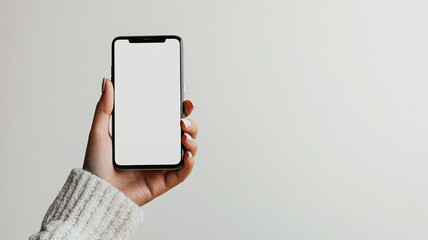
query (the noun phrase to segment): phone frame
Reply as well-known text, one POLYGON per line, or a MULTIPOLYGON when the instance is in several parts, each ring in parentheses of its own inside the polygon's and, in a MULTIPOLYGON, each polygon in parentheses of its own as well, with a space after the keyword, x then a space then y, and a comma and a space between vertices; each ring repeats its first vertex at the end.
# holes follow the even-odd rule
MULTIPOLYGON (((114 58, 115 54, 115 42, 118 40, 129 40, 130 43, 141 43, 160 42, 164 42, 168 39, 175 39, 179 41, 180 51, 180 119, 184 117, 183 104, 184 87, 183 86, 183 45, 181 37, 174 35, 153 35, 149 36, 119 36, 113 39, 112 44, 112 54, 111 77, 111 81, 114 87, 115 78, 114 71, 115 62, 114 58)), ((180 140, 181 146, 180 161, 176 164, 145 165, 120 165, 116 163, 115 158, 115 105, 114 103, 112 114, 112 160, 114 168, 121 170, 130 169, 158 170, 172 169, 176 169, 181 168, 184 164, 184 153, 187 151, 181 140, 182 139, 183 131, 181 130, 180 140)))

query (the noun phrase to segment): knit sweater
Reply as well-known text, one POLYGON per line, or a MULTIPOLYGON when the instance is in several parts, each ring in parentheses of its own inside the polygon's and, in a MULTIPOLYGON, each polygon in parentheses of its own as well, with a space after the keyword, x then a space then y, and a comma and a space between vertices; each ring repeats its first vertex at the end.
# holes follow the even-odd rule
POLYGON ((89 172, 81 169, 75 168, 71 172, 64 186, 54 201, 49 208, 43 220, 40 232, 31 236, 30 240, 55 239, 127 239, 130 234, 138 227, 144 216, 142 209, 135 203, 116 188, 105 181, 89 172))

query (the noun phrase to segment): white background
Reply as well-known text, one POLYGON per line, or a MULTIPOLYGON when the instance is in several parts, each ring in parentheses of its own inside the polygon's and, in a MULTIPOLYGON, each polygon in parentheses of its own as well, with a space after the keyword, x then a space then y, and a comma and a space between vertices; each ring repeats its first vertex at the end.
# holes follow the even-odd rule
POLYGON ((45 212, 65 181, 72 167, 81 167, 94 108, 101 91, 102 76, 110 76, 111 39, 119 35, 154 34, 176 34, 183 37, 186 92, 196 107, 193 117, 200 126, 199 147, 194 171, 185 183, 145 206, 146 219, 131 239, 426 239, 428 235, 428 125, 428 25, 428 2, 379 0, 347 1, 282 0, 278 1, 208 1, 185 0, 171 1, 0 1, 0 8, 0 172, 0 239, 23 239, 38 230, 45 212))

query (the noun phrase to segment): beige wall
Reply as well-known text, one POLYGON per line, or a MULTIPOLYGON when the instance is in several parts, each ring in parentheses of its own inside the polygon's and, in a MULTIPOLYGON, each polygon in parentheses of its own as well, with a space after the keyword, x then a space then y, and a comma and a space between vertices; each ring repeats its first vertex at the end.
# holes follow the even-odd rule
POLYGON ((196 110, 193 116, 200 126, 199 150, 194 171, 186 183, 145 206, 146 218, 133 239, 426 239, 428 235, 428 147, 428 28, 427 1, 333 1, 284 0, 280 1, 184 1, 0 1, 0 192, 0 239, 24 239, 38 229, 44 214, 72 168, 81 166, 93 111, 100 94, 102 77, 110 75, 110 44, 114 36, 144 34, 177 34, 184 38, 185 79, 188 97, 194 101, 196 110))

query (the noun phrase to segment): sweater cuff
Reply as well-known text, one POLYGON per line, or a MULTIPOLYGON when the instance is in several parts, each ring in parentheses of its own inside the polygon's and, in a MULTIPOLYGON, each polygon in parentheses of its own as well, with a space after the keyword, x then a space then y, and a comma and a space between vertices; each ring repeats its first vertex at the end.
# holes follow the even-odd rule
POLYGON ((49 209, 43 221, 40 234, 47 234, 42 238, 53 239, 124 239, 134 232, 144 217, 144 213, 140 207, 116 188, 102 179, 82 169, 77 168, 73 169, 61 191, 49 209))

